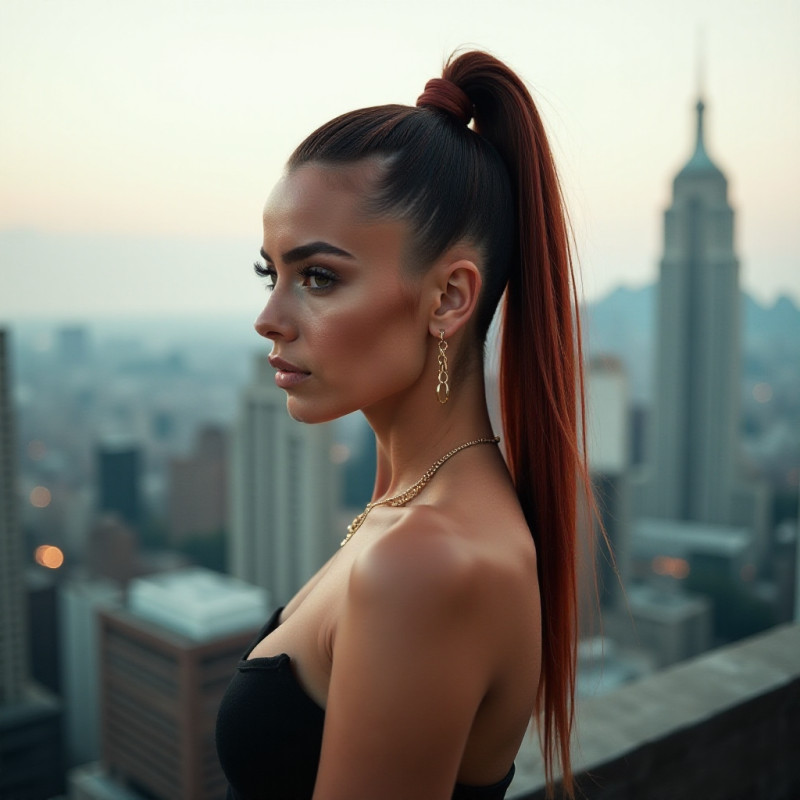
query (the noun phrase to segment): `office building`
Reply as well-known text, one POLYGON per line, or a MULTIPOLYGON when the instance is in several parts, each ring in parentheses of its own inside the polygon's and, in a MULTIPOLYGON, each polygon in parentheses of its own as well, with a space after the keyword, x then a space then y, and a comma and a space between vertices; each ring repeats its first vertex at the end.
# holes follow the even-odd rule
POLYGON ((66 736, 66 766, 74 766, 99 759, 101 752, 100 719, 100 675, 98 629, 97 617, 100 609, 121 607, 123 599, 123 591, 120 584, 108 579, 75 576, 61 583, 59 592, 60 660, 63 665, 62 686, 62 697, 64 708, 64 728, 66 736))
POLYGON ((706 151, 703 100, 696 104, 696 137, 693 155, 674 179, 672 204, 664 214, 664 252, 660 267, 655 388, 646 459, 648 468, 636 502, 638 516, 689 521, 748 528, 754 532, 758 557, 762 557, 766 543, 767 497, 763 486, 744 480, 739 448, 741 354, 739 264, 734 245, 734 212, 727 199, 727 179, 706 151))
POLYGON ((127 609, 101 609, 99 616, 102 763, 105 773, 117 783, 143 795, 161 800, 220 800, 225 795, 225 781, 217 760, 214 735, 217 708, 243 651, 268 615, 264 591, 200 567, 136 579, 130 584, 127 609))
POLYGON ((70 325, 59 329, 57 335, 58 356, 60 364, 71 367, 80 366, 88 363, 90 351, 90 341, 89 332, 84 326, 70 325))
POLYGON ((708 650, 712 643, 712 604, 708 597, 683 591, 673 584, 665 583, 658 584, 641 584, 630 587, 627 592, 628 606, 624 612, 604 616, 604 633, 615 642, 627 643, 643 649, 654 661, 654 667, 662 668, 692 657, 708 650))
POLYGON ((98 512, 107 514, 112 513, 135 529, 143 521, 143 512, 141 496, 141 461, 139 448, 127 440, 122 439, 116 440, 108 439, 97 447, 97 460, 98 512))
POLYGON ((623 588, 629 580, 630 498, 629 476, 631 465, 631 451, 629 417, 630 406, 627 377, 620 361, 612 357, 593 358, 586 368, 587 402, 587 446, 589 467, 599 515, 605 534, 595 536, 595 561, 599 595, 602 606, 615 605, 618 600, 623 600, 623 588))
POLYGON ((0 704, 17 701, 22 698, 27 677, 26 601, 22 551, 23 541, 18 512, 18 501, 16 495, 15 435, 13 425, 11 378, 7 333, 0 329, 0 704))
POLYGON ((27 654, 29 650, 27 623, 28 615, 22 532, 19 520, 15 475, 15 442, 10 367, 6 332, 0 328, 0 797, 45 800, 63 791, 61 709, 56 697, 30 680, 27 654))
POLYGON ((226 432, 222 427, 209 425, 199 431, 193 452, 184 457, 171 459, 169 466, 168 511, 170 541, 178 543, 191 536, 205 536, 218 533, 227 527, 227 497, 228 445, 226 432))
POLYGON ((327 559, 341 540, 343 533, 332 524, 337 504, 338 479, 329 454, 333 443, 331 424, 305 425, 292 420, 287 413, 285 393, 275 386, 273 370, 264 356, 256 358, 254 379, 244 392, 233 436, 228 569, 236 577, 267 589, 277 604, 284 604, 327 559))

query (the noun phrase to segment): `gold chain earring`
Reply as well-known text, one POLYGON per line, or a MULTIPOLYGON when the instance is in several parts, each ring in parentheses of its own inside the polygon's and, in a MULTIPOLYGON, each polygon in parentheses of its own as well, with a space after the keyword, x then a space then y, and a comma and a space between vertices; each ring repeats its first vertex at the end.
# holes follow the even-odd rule
POLYGON ((445 339, 445 333, 444 329, 440 329, 440 340, 438 344, 438 369, 438 380, 436 390, 436 395, 440 404, 444 404, 448 401, 450 393, 448 370, 448 365, 446 353, 448 345, 445 339))

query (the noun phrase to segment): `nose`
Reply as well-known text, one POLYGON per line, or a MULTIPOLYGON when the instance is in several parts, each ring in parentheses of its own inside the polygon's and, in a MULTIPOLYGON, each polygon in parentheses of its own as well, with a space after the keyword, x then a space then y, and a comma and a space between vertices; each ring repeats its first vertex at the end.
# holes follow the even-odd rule
POLYGON ((274 289, 267 302, 255 321, 254 328, 260 336, 274 341, 280 339, 291 341, 297 337, 297 326, 291 319, 286 304, 281 302, 278 293, 279 289, 274 289))

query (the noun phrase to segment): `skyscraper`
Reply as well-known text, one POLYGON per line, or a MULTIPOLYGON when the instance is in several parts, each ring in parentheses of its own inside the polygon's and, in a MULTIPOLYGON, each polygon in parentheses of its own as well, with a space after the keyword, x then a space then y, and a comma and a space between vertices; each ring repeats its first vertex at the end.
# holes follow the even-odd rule
POLYGON ((628 484, 631 461, 630 431, 628 427, 629 406, 627 377, 621 362, 616 357, 593 358, 586 366, 588 445, 589 468, 603 526, 613 556, 608 553, 605 540, 599 537, 595 556, 599 598, 603 606, 614 605, 621 597, 622 586, 627 583, 629 576, 630 497, 628 484))
POLYGON ((168 515, 169 525, 169 534, 171 542, 179 542, 191 536, 212 534, 225 529, 227 521, 227 481, 228 449, 227 432, 219 426, 207 425, 197 433, 194 451, 187 456, 170 459, 169 466, 168 515))
POLYGON ((304 425, 293 420, 287 415, 285 393, 274 384, 274 372, 264 355, 256 358, 253 382, 245 389, 233 436, 230 491, 229 569, 237 577, 267 589, 276 603, 284 604, 329 556, 339 540, 333 525, 337 494, 336 472, 330 458, 332 431, 330 424, 304 425))
POLYGON ((0 329, 0 704, 18 701, 23 697, 27 671, 25 584, 23 568, 22 537, 18 515, 18 506, 15 491, 15 460, 11 380, 6 331, 0 329))
POLYGON ((15 478, 15 450, 10 368, 6 332, 0 328, 0 797, 43 800, 59 793, 63 787, 61 740, 61 710, 56 698, 30 681, 26 656, 28 651, 26 587, 23 566, 23 536, 19 522, 15 478))
POLYGON ((740 392, 740 363, 741 359, 739 265, 734 246, 734 212, 728 201, 726 177, 710 158, 705 145, 704 118, 705 107, 701 98, 696 105, 696 137, 693 155, 673 180, 673 202, 664 215, 664 252, 660 267, 655 391, 646 460, 650 470, 638 504, 640 513, 650 517, 727 525, 744 525, 754 531, 757 542, 764 538, 765 502, 759 490, 743 481, 739 454, 740 392))
MULTIPOLYGON (((198 567, 140 578, 131 583, 127 608, 107 608, 100 610, 98 633, 101 665, 102 759, 107 776, 145 796, 162 800, 219 800, 225 795, 225 780, 216 756, 214 733, 217 708, 242 653, 268 614, 263 591, 222 575, 198 567)), ((94 767, 72 779, 88 797, 94 767)))
POLYGON ((138 526, 142 520, 140 481, 140 452, 136 446, 125 440, 107 440, 97 448, 98 496, 98 511, 115 513, 126 523, 134 527, 138 526))

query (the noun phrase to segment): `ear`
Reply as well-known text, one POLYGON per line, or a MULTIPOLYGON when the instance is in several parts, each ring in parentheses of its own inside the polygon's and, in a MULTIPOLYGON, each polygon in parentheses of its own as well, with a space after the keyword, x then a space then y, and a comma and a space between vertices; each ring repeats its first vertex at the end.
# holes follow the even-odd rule
POLYGON ((448 338, 465 326, 472 316, 476 306, 482 285, 482 277, 475 263, 468 259, 463 258, 449 262, 445 262, 434 269, 435 290, 434 301, 429 322, 430 334, 438 338, 441 330, 445 330, 445 337, 448 338))

